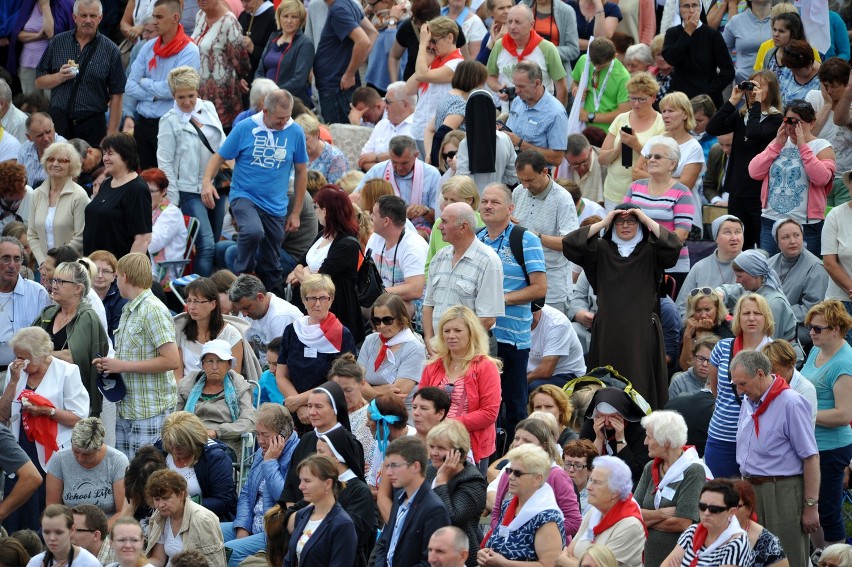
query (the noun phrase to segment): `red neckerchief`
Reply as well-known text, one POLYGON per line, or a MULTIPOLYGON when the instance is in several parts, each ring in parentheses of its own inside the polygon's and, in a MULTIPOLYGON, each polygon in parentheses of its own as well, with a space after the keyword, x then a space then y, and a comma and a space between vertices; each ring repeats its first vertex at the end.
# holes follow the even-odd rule
POLYGON ((332 345, 340 352, 342 348, 343 330, 343 326, 338 319, 333 313, 329 312, 328 316, 320 323, 320 328, 325 336, 332 345))
POLYGON ((154 57, 153 55, 148 64, 149 71, 153 70, 157 66, 156 57, 164 58, 168 58, 176 55, 192 41, 185 33, 183 26, 179 23, 177 33, 173 39, 163 46, 161 35, 156 38, 153 49, 154 57))
POLYGON ((610 510, 604 514, 597 526, 593 527, 593 533, 595 537, 614 526, 618 522, 626 518, 633 517, 639 520, 642 524, 647 538, 647 531, 638 504, 631 497, 629 497, 621 500, 610 508, 610 510))
POLYGON ((692 548, 694 557, 689 566, 690 567, 695 567, 699 559, 699 551, 704 545, 708 532, 707 528, 703 524, 699 522, 693 535, 692 548))
MULTIPOLYGON (((517 514, 519 500, 518 496, 514 496, 508 506, 500 525, 507 526, 512 522, 517 514)), ((488 541, 493 533, 493 528, 487 532, 487 533, 481 543, 480 548, 485 548, 488 541)))
MULTIPOLYGON (((456 50, 444 57, 436 56, 432 63, 430 65, 430 70, 438 69, 443 66, 449 61, 457 59, 464 59, 459 49, 456 50)), ((419 82, 419 91, 421 95, 429 88, 430 83, 426 82, 419 82)))
MULTIPOLYGON (((651 468, 652 475, 652 479, 655 491, 658 489, 659 483, 661 479, 660 468, 663 463, 663 459, 658 457, 653 459, 652 470, 651 468)), ((685 451, 694 446, 685 445, 681 450, 685 451)))
MULTIPOLYGON (((58 423, 50 417, 45 415, 37 416, 32 415, 22 410, 20 414, 21 420, 21 424, 29 441, 40 444, 44 447, 45 459, 45 463, 49 462, 53 452, 60 450, 57 443, 58 423)), ((54 404, 48 399, 32 390, 25 388, 18 397, 18 402, 25 398, 35 405, 55 408, 54 404)))
POLYGON ((384 360, 385 360, 388 348, 386 343, 391 339, 383 337, 380 333, 380 337, 381 343, 380 350, 376 358, 374 365, 374 370, 377 371, 384 360))
POLYGON ((752 419, 754 420, 755 433, 756 437, 759 437, 759 416, 763 414, 768 408, 771 402, 781 394, 785 390, 790 389, 789 384, 783 378, 776 376, 764 400, 760 403, 758 407, 752 415, 752 419))
POLYGON ((740 334, 735 337, 731 351, 730 357, 731 361, 743 348, 744 339, 742 334, 740 334))
POLYGON ((527 43, 523 51, 519 54, 517 53, 518 49, 516 44, 510 35, 506 34, 502 39, 504 49, 508 50, 512 54, 517 56, 519 62, 523 61, 544 39, 534 30, 531 30, 527 43))

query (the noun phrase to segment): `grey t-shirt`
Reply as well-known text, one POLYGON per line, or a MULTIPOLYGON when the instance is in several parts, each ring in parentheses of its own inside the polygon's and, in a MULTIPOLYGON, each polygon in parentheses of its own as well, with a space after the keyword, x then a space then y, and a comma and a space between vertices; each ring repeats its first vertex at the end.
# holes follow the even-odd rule
POLYGON ((10 429, 4 425, 0 424, 0 471, 9 474, 14 474, 30 460, 26 454, 15 439, 10 429))
POLYGON ((116 505, 113 493, 113 484, 123 479, 129 462, 126 456, 116 449, 108 447, 105 456, 98 465, 91 469, 85 469, 76 461, 70 447, 54 454, 47 466, 46 472, 63 481, 62 500, 65 505, 71 507, 84 504, 92 504, 101 508, 108 517, 116 512, 116 505))

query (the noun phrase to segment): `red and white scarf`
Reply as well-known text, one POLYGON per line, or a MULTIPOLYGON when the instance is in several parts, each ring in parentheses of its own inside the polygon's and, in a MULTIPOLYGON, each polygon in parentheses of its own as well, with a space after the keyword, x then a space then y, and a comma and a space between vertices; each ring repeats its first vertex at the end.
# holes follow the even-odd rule
POLYGON ((394 346, 408 342, 413 342, 417 340, 413 332, 409 329, 404 329, 393 337, 386 339, 383 335, 379 334, 381 344, 380 349, 374 364, 374 370, 377 371, 386 358, 393 364, 395 363, 394 353, 388 348, 394 346))
MULTIPOLYGON (((410 196, 407 202, 409 205, 414 204, 421 204, 423 189, 423 181, 424 173, 423 162, 416 158, 413 170, 412 187, 410 196)), ((404 199, 399 188, 392 162, 388 160, 384 173, 384 179, 390 183, 394 191, 395 195, 404 199)))
POLYGON ((503 48, 513 55, 517 57, 519 63, 521 62, 534 51, 537 46, 542 42, 544 38, 538 34, 535 30, 531 30, 528 40, 523 50, 519 54, 517 45, 509 34, 504 35, 502 42, 503 48))
POLYGON ((701 555, 708 555, 726 543, 739 534, 744 535, 746 532, 741 528, 736 516, 731 516, 727 528, 718 536, 714 542, 709 545, 702 551, 708 532, 705 526, 701 523, 697 524, 693 537, 691 549, 694 555, 689 567, 694 567, 697 565, 701 555))
POLYGON ((714 478, 712 473, 702 461, 694 446, 684 446, 682 455, 676 460, 660 479, 660 467, 663 461, 661 458, 655 458, 651 469, 654 488, 654 505, 655 509, 659 509, 662 497, 663 490, 670 484, 683 480, 685 470, 690 466, 695 463, 701 464, 705 471, 706 480, 711 480, 714 478))
POLYGON ((307 347, 315 349, 319 353, 335 354, 340 352, 342 347, 343 333, 343 326, 333 313, 329 313, 325 319, 319 324, 310 324, 308 316, 304 316, 293 321, 293 327, 298 339, 307 347))
POLYGON ((594 542, 599 535, 611 528, 620 521, 632 517, 638 519, 642 524, 647 538, 647 529, 642 518, 641 509, 631 494, 630 496, 624 499, 620 500, 607 511, 606 514, 602 514, 600 510, 593 506, 588 510, 589 517, 588 528, 585 533, 577 535, 580 540, 586 539, 594 542))
MULTIPOLYGON (((430 70, 438 69, 445 65, 450 61, 458 59, 463 59, 460 49, 457 49, 444 57, 436 56, 430 65, 430 70)), ((421 97, 428 89, 431 83, 426 82, 419 82, 419 93, 421 97)))

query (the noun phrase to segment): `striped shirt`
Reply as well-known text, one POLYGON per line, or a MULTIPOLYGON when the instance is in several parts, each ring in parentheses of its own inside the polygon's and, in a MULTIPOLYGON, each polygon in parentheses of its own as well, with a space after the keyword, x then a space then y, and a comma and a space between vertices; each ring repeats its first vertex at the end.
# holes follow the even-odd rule
MULTIPOLYGON (((116 359, 135 362, 150 360, 158 356, 158 349, 168 343, 175 343, 175 333, 173 321, 166 306, 148 289, 125 305, 115 337, 116 359)), ((119 417, 130 420, 142 420, 156 416, 174 407, 177 401, 176 383, 173 372, 169 371, 157 373, 122 373, 127 390, 127 395, 119 404, 119 417)))
MULTIPOLYGON (((99 33, 81 49, 73 29, 53 36, 37 67, 37 77, 59 72, 60 68, 71 60, 81 63, 85 57, 89 57, 82 83, 78 88, 71 116, 73 120, 107 112, 110 96, 124 94, 126 78, 118 48, 110 39, 99 33)), ((78 74, 77 78, 62 82, 51 90, 51 108, 66 110, 75 83, 82 77, 78 74)))
MULTIPOLYGON (((745 535, 741 535, 718 547, 708 555, 701 554, 695 567, 713 567, 721 565, 746 565, 745 561, 750 552, 749 542, 745 535)), ((685 555, 681 562, 681 566, 688 567, 696 555, 692 549, 692 543, 697 524, 693 524, 682 533, 678 540, 678 545, 685 550, 685 555)))
MULTIPOLYGON (((661 195, 650 195, 649 190, 649 179, 640 179, 632 183, 625 197, 624 202, 634 204, 640 207, 646 215, 673 233, 677 229, 685 229, 688 233, 692 226, 692 221, 695 207, 691 192, 686 186, 678 182, 661 195)), ((684 246, 681 250, 677 264, 665 271, 672 273, 687 273, 690 268, 688 248, 684 246)))
MULTIPOLYGON (((505 305, 505 316, 496 318, 496 325, 492 330, 497 341, 514 346, 518 349, 528 349, 531 345, 531 334, 532 316, 530 302, 522 305, 505 305)), ((528 285, 522 268, 515 258, 510 246, 510 235, 515 225, 510 222, 505 230, 492 240, 489 237, 487 228, 480 230, 477 234, 479 240, 493 249, 503 264, 503 290, 504 294, 526 288, 528 285)), ((522 241, 524 261, 528 273, 546 271, 542 246, 539 238, 527 230, 523 235, 522 241)))

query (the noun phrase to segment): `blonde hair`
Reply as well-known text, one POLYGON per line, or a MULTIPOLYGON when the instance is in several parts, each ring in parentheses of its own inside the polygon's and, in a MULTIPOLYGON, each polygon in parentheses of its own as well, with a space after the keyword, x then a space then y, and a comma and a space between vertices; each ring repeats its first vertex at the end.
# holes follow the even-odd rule
POLYGON ((798 14, 798 11, 793 3, 782 2, 775 5, 771 8, 770 13, 770 17, 774 18, 779 15, 785 13, 794 13, 798 14))
POLYGON ((527 443, 519 446, 509 451, 504 458, 509 460, 512 465, 520 464, 529 470, 525 471, 537 475, 542 476, 542 484, 546 480, 549 474, 552 460, 549 454, 543 449, 532 444, 527 443))
MULTIPOLYGON (((459 37, 459 28, 456 22, 450 18, 445 16, 439 16, 429 21, 428 25, 432 38, 439 39, 451 35, 456 39, 459 37)), ((466 0, 466 5, 470 6, 470 0, 466 0)))
POLYGON ((611 550, 603 545, 597 544, 593 544, 586 551, 581 558, 581 564, 583 559, 589 557, 594 560, 598 567, 618 567, 617 559, 611 550))
POLYGON ((651 50, 654 57, 662 53, 665 38, 664 34, 657 34, 652 40, 650 44, 651 50))
POLYGON ((177 448, 189 450, 192 454, 192 461, 186 466, 194 466, 203 454, 205 446, 208 440, 208 434, 201 419, 194 414, 186 411, 178 411, 169 415, 164 422, 161 433, 163 449, 170 453, 177 448))
POLYGON ((189 66, 180 66, 171 70, 167 77, 167 82, 170 90, 173 96, 179 90, 193 90, 198 91, 201 80, 200 75, 197 70, 189 66))
POLYGON ((103 444, 105 433, 105 428, 101 420, 96 417, 88 417, 82 419, 75 424, 72 430, 71 442, 73 447, 79 450, 86 451, 92 451, 99 450, 103 444))
POLYGON ((660 85, 653 76, 646 72, 636 72, 628 81, 626 87, 628 93, 640 93, 649 97, 656 97, 660 89, 660 85))
POLYGON ((452 448, 457 450, 461 453, 463 459, 471 449, 470 436, 466 428, 459 422, 453 419, 446 419, 435 426, 428 432, 426 441, 430 444, 440 440, 444 440, 448 442, 452 448))
POLYGON ((481 199, 480 193, 473 179, 467 176, 461 175, 455 175, 444 182, 441 188, 441 194, 446 196, 446 193, 451 191, 456 193, 459 198, 466 202, 471 201, 470 205, 474 210, 478 210, 481 199))
POLYGON ((852 319, 843 304, 839 301, 835 299, 828 299, 813 306, 807 313, 805 319, 805 325, 809 324, 814 316, 822 316, 828 326, 832 327, 839 326, 840 336, 845 335, 852 326, 852 319))
POLYGON ((295 122, 301 126, 305 134, 312 136, 319 136, 320 129, 319 126, 319 122, 316 117, 308 113, 304 113, 295 118, 295 122))
POLYGON ((489 347, 488 336, 479 319, 471 309, 462 305, 455 305, 446 310, 439 320, 438 331, 432 341, 435 355, 431 361, 442 360, 446 369, 450 367, 451 356, 443 335, 443 327, 452 320, 460 319, 468 329, 470 337, 466 352, 462 355, 465 371, 473 358, 482 357, 492 361, 497 365, 498 369, 502 369, 502 361, 489 356, 489 347))
POLYGON ((687 300, 687 304, 686 317, 687 319, 693 316, 697 307, 698 302, 705 298, 710 300, 716 308, 716 317, 714 321, 714 326, 719 326, 726 320, 729 313, 724 303, 717 293, 712 292, 709 294, 697 293, 693 295, 690 293, 687 300))
POLYGON ((376 178, 366 181, 361 190, 361 202, 364 211, 371 212, 375 204, 381 196, 394 194, 393 187, 390 182, 382 178, 376 178))
POLYGON ((775 327, 774 317, 767 301, 763 296, 755 293, 749 293, 741 297, 736 304, 734 312, 734 318, 732 322, 732 331, 737 336, 741 335, 743 330, 740 323, 740 320, 743 308, 743 304, 747 301, 751 301, 755 303, 759 312, 764 316, 765 322, 765 327, 763 331, 766 336, 773 336, 775 327))
POLYGON ((124 274, 129 284, 135 287, 143 289, 150 289, 153 282, 151 264, 149 257, 145 254, 137 252, 133 252, 124 256, 117 262, 116 273, 124 274))
POLYGON ((300 27, 304 26, 306 19, 306 10, 303 3, 295 0, 283 0, 276 10, 275 15, 276 29, 281 30, 280 21, 281 16, 285 14, 296 14, 300 19, 300 27))
POLYGON ((685 125, 685 130, 690 131, 694 129, 696 124, 694 113, 690 100, 684 93, 676 91, 666 94, 660 101, 659 106, 661 110, 666 107, 686 113, 685 125))
POLYGON ((300 289, 300 294, 304 303, 308 294, 319 291, 327 291, 333 302, 336 288, 331 278, 325 274, 312 274, 305 279, 301 284, 300 289))
POLYGON ((10 349, 19 349, 28 353, 34 358, 41 360, 47 359, 53 353, 53 342, 49 334, 45 330, 40 327, 31 326, 20 329, 12 338, 9 342, 10 349))
POLYGON ((337 185, 348 194, 351 194, 365 176, 365 173, 357 170, 350 170, 342 175, 338 180, 337 185))
POLYGON ((79 152, 70 143, 64 142, 55 142, 49 146, 44 152, 40 161, 41 165, 47 170, 46 164, 47 159, 51 157, 60 156, 69 160, 69 173, 70 177, 75 178, 79 176, 82 168, 82 159, 79 152))

